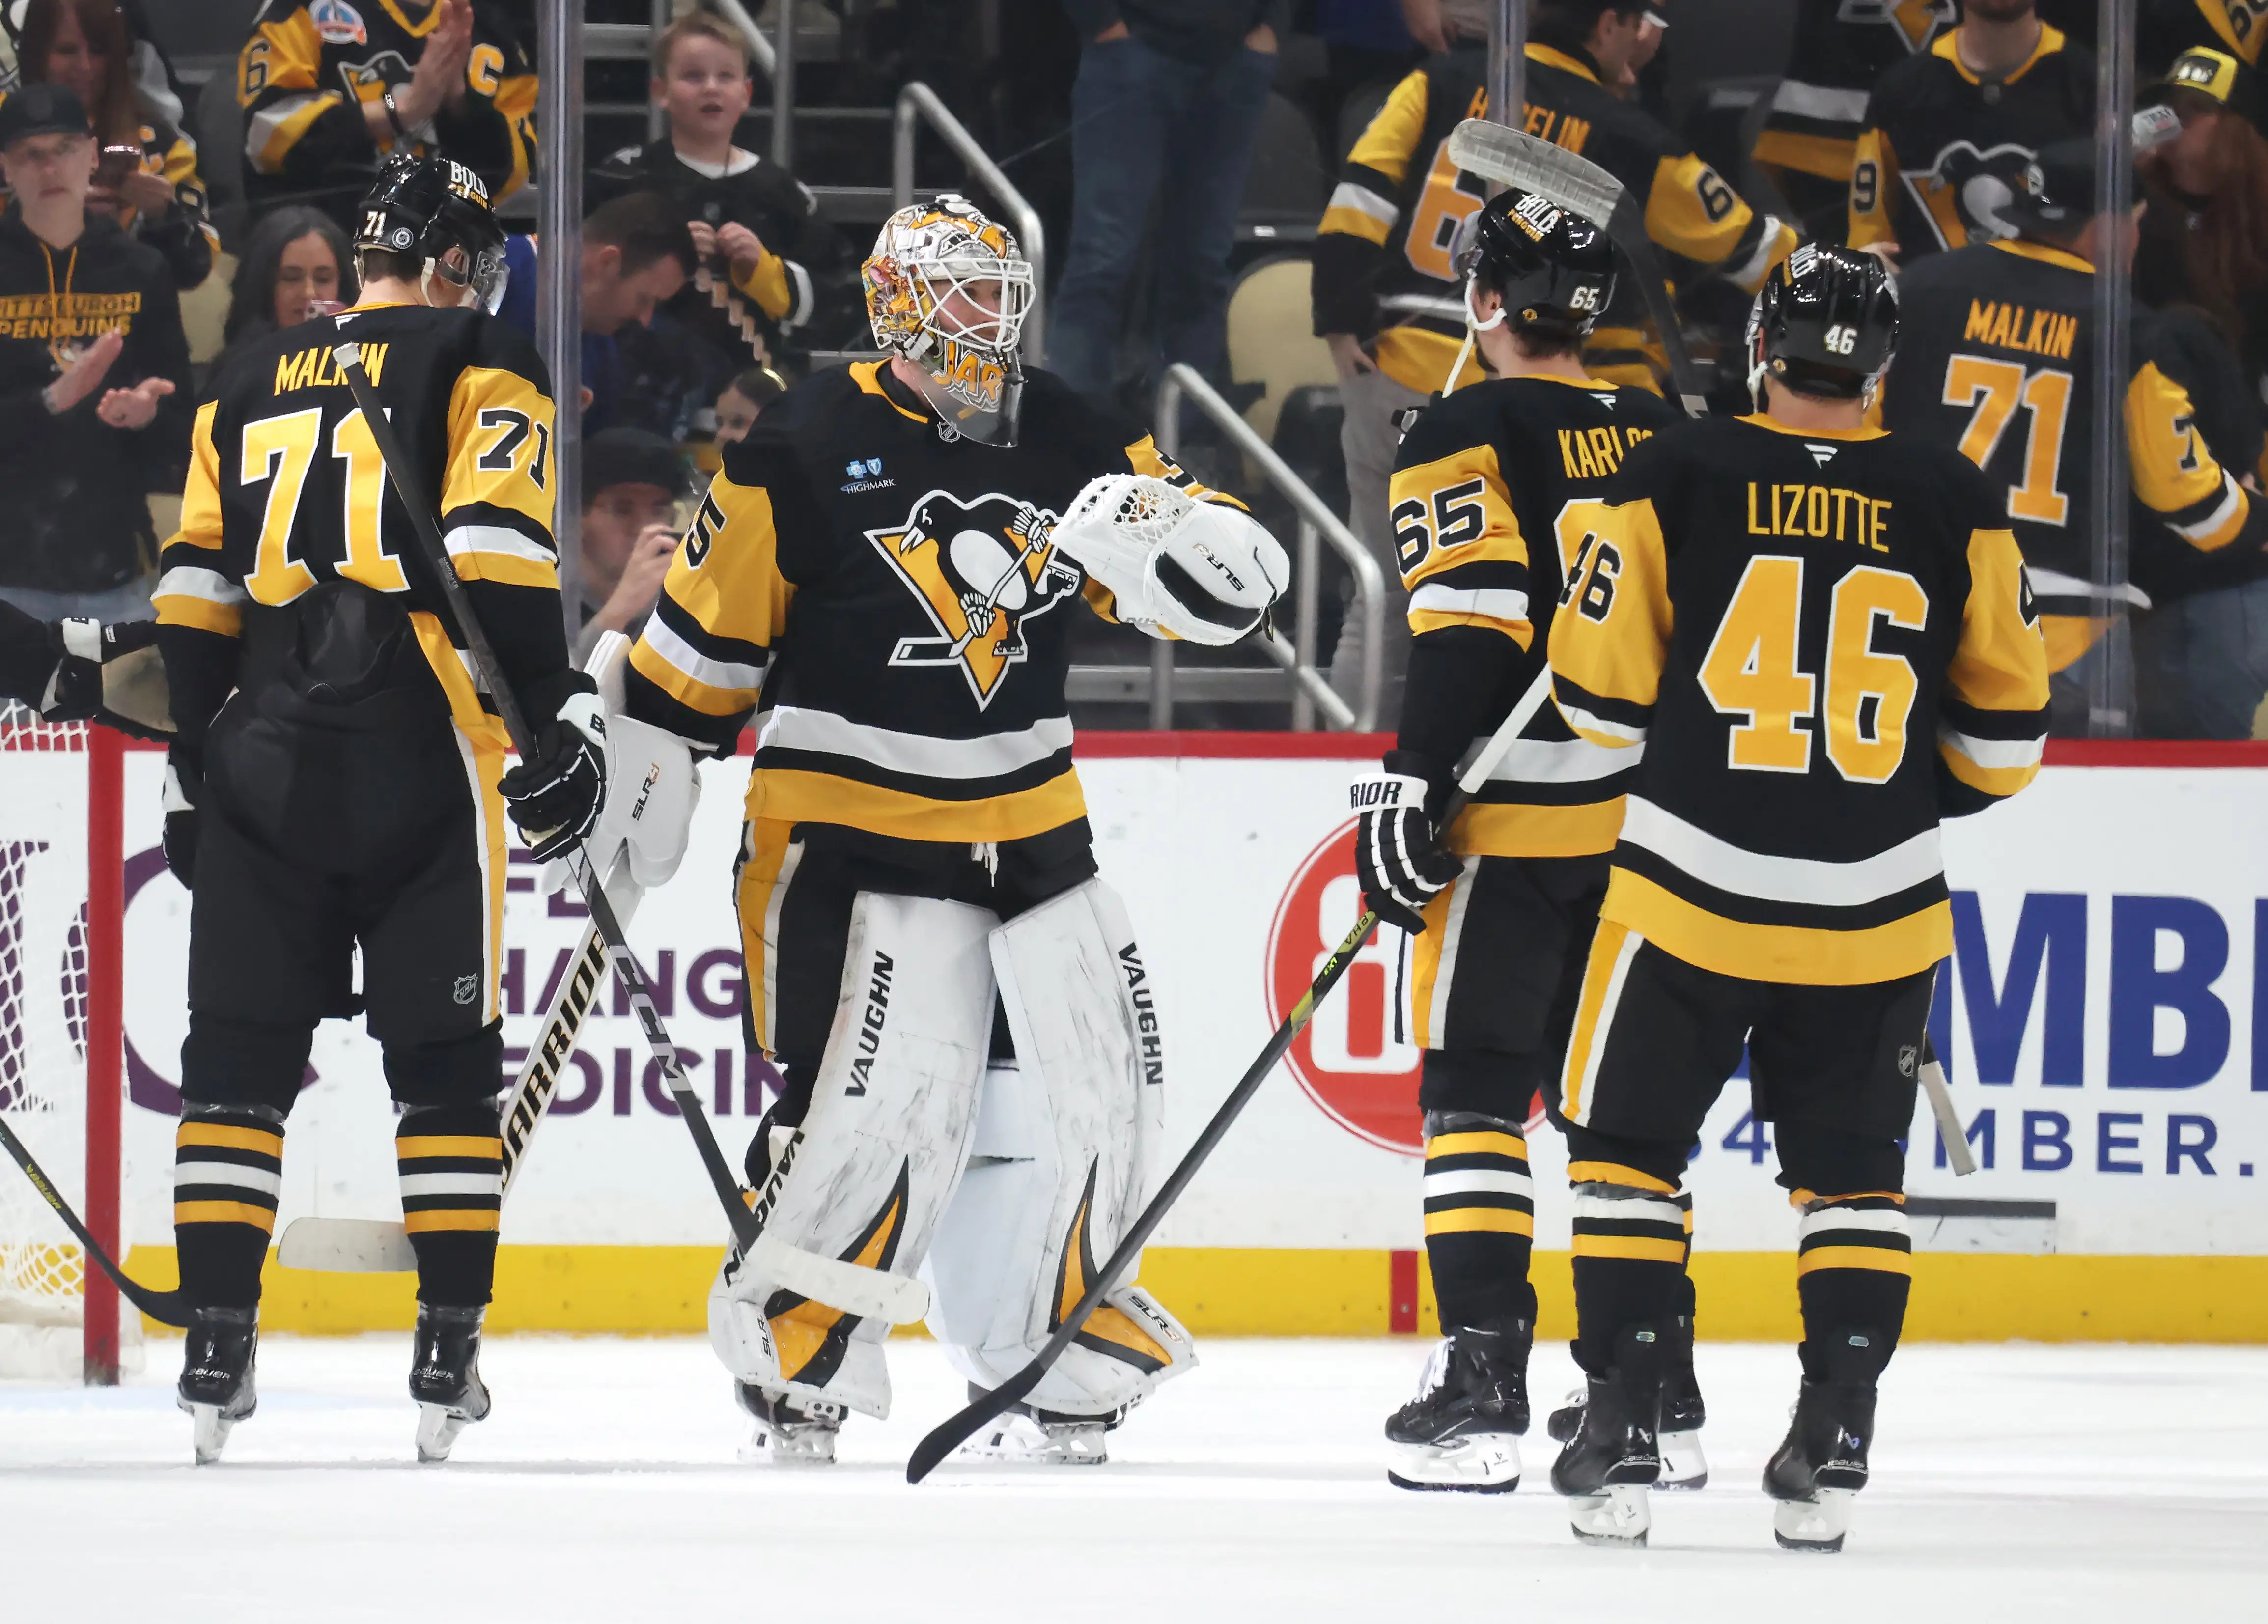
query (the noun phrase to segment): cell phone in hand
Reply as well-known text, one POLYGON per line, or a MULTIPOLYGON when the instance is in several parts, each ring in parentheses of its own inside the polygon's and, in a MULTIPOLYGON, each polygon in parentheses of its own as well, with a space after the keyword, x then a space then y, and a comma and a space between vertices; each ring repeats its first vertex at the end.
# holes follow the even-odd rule
POLYGON ((137 145, 105 145, 101 150, 93 179, 94 185, 114 191, 128 177, 141 167, 143 151, 137 145))
POLYGON ((310 298, 306 302, 303 320, 313 320, 337 315, 349 307, 343 302, 335 299, 310 298))

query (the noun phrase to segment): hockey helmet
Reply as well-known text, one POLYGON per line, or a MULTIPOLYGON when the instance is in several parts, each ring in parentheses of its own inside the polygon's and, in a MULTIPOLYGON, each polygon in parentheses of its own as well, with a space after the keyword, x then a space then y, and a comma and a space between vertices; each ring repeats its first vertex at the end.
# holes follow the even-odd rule
POLYGON ((507 281, 504 232, 492 210, 487 187, 477 173, 453 159, 406 153, 387 158, 364 201, 354 246, 357 254, 375 249, 423 262, 419 286, 432 299, 435 276, 457 291, 454 298, 434 303, 475 304, 492 315, 501 304, 507 281))
POLYGON ((1565 341, 1586 338, 1613 298, 1617 282, 1611 240, 1596 224, 1537 194, 1509 187, 1466 219, 1453 249, 1452 268, 1466 280, 1467 315, 1477 330, 1508 319, 1516 328, 1565 341), (1474 291, 1495 292, 1502 300, 1503 314, 1484 324, 1472 311, 1474 291))
POLYGON ((1769 377, 1803 394, 1835 400, 1869 399, 1891 359, 1897 332, 1897 299, 1892 275, 1879 256, 1845 247, 1806 243, 1774 268, 1753 303, 1747 328, 1750 390, 1763 408, 1762 380, 1769 377))
POLYGON ((871 327, 879 348, 918 364, 927 376, 922 393, 939 415, 940 430, 994 445, 1013 445, 1022 377, 1017 347, 1034 296, 1034 274, 1012 233, 958 195, 943 194, 932 202, 902 208, 884 222, 861 276, 871 327))

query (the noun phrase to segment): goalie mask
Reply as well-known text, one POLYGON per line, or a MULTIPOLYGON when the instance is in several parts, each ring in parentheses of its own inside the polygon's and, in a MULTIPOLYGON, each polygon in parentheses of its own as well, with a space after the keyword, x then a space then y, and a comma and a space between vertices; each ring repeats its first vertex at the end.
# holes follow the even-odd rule
POLYGON ((877 347, 916 363, 925 374, 917 387, 939 416, 941 431, 993 445, 1014 445, 1022 376, 1017 349, 1034 293, 1033 270, 1011 233, 959 196, 946 193, 930 204, 902 208, 884 223, 861 275, 867 309, 877 347))
POLYGON ((508 280, 504 234, 493 212, 486 186, 475 172, 452 159, 404 153, 386 160, 362 204, 360 224, 353 239, 359 269, 361 254, 375 249, 423 262, 418 283, 428 301, 443 305, 475 305, 493 315, 500 305, 508 280), (446 297, 436 298, 435 278, 453 291, 446 297))
POLYGON ((1891 358, 1897 334, 1897 300, 1893 276, 1879 257, 1853 249, 1808 243, 1775 268, 1755 299, 1748 322, 1749 384, 1759 411, 1765 406, 1762 386, 1767 376, 1803 394, 1830 400, 1871 400, 1891 358))

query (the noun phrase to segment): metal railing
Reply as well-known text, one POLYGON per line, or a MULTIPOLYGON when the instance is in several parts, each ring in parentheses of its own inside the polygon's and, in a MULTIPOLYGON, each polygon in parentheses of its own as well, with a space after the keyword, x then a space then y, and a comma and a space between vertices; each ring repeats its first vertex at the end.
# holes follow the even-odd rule
MULTIPOLYGON (((1295 643, 1270 629, 1260 642, 1261 650, 1293 679, 1295 729, 1311 730, 1316 710, 1336 729, 1370 731, 1376 729, 1382 682, 1385 586, 1380 566, 1346 525, 1203 376, 1183 363, 1167 368, 1158 392, 1154 436, 1168 457, 1178 453, 1180 411, 1184 399, 1195 404, 1292 506, 1300 519, 1294 606, 1295 643), (1321 546, 1327 542, 1352 573, 1363 636, 1361 675, 1357 704, 1351 709, 1315 667, 1321 546)), ((1175 698, 1174 644, 1161 641, 1153 645, 1151 662, 1150 723, 1152 729, 1172 729, 1175 698)))
POLYGON ((916 143, 918 122, 926 121, 967 165, 973 179, 1005 210, 1033 273, 1033 300, 1022 329, 1021 353, 1031 365, 1043 364, 1045 353, 1044 313, 1047 257, 1042 217, 933 90, 920 80, 906 84, 896 99, 893 125, 892 207, 903 208, 913 201, 916 143))

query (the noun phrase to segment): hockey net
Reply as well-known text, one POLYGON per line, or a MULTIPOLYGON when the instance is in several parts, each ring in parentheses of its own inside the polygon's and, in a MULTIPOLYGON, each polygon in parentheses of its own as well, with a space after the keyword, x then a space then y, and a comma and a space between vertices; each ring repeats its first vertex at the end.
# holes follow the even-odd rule
MULTIPOLYGON (((98 1237, 114 1243, 118 1237, 122 1097, 99 1103, 91 1090, 91 1070, 122 1097, 121 1065, 89 1067, 90 1052, 122 1053, 116 953, 91 952, 91 908, 111 908, 111 941, 116 942, 119 886, 91 885, 90 847, 106 847, 117 864, 117 781, 115 738, 98 742, 88 724, 47 724, 19 705, 0 707, 0 1114, 98 1237), (106 750, 111 771, 105 776, 94 758, 106 750)), ((120 1315, 110 1283, 90 1268, 79 1245, 13 1162, 0 1162, 0 1378, 107 1379, 120 1362, 120 1315), (92 1313, 86 1277, 98 1275, 92 1313)), ((127 1312, 125 1332, 135 1341, 139 1316, 127 1312)))

